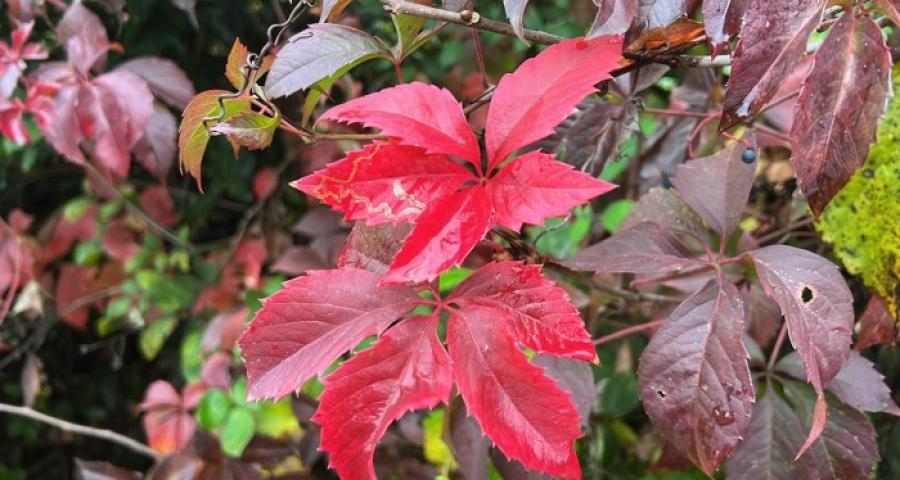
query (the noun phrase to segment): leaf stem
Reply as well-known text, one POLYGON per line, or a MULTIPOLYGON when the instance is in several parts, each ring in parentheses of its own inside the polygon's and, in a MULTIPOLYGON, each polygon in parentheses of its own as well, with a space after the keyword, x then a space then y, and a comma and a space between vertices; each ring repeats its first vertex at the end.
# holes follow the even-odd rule
POLYGON ((661 319, 633 326, 599 338, 593 341, 593 345, 597 346, 628 336, 634 333, 640 332, 656 328, 662 325, 667 319, 661 319))
POLYGON ((786 337, 787 331, 787 323, 788 322, 784 321, 781 327, 778 337, 768 360, 767 365, 766 371, 770 373, 772 372, 777 359, 786 337))
POLYGON ((150 447, 131 438, 109 430, 102 429, 76 424, 57 418, 50 416, 27 407, 22 407, 0 403, 0 412, 2 412, 27 418, 50 425, 65 431, 78 434, 101 439, 113 442, 125 447, 135 452, 155 460, 159 459, 161 455, 150 447))

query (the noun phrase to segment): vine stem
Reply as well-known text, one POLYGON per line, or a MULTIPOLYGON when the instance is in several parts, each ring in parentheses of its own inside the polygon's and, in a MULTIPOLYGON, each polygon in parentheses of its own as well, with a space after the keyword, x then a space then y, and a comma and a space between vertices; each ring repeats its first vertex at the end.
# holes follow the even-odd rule
POLYGON ((599 338, 593 341, 593 345, 597 346, 631 335, 631 334, 653 329, 662 325, 667 319, 661 319, 650 322, 629 327, 608 335, 599 338))
POLYGON ((787 323, 788 322, 784 321, 781 327, 778 337, 768 360, 767 365, 766 372, 772 372, 781 349, 786 338, 787 330, 787 323))
POLYGON ((155 460, 159 459, 161 455, 150 447, 131 438, 117 433, 110 430, 101 429, 73 423, 54 417, 50 416, 27 407, 21 407, 3 403, 0 403, 0 412, 2 412, 27 418, 50 425, 65 431, 73 433, 106 440, 123 446, 135 452, 155 460))
POLYGON ((773 240, 777 239, 786 234, 813 224, 816 220, 812 217, 807 217, 807 218, 784 227, 780 229, 762 236, 755 240, 761 244, 764 244, 773 240))
POLYGON ((681 303, 683 298, 674 296, 632 291, 609 286, 595 280, 589 276, 572 270, 556 262, 548 261, 545 265, 546 268, 553 270, 575 281, 598 291, 611 294, 633 303, 646 302, 681 303))

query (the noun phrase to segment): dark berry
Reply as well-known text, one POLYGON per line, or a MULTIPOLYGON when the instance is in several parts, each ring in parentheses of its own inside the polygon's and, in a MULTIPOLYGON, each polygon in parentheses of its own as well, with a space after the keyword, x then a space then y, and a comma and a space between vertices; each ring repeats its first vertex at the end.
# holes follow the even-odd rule
POLYGON ((746 164, 752 164, 757 158, 757 153, 753 148, 748 148, 742 153, 741 160, 746 164))

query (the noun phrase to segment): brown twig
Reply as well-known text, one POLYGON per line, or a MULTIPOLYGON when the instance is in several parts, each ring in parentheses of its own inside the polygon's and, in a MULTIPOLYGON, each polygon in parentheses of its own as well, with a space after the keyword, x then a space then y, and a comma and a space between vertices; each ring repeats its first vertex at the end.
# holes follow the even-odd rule
POLYGON ((595 290, 610 294, 621 298, 627 302, 633 303, 648 302, 681 303, 684 299, 680 297, 665 295, 642 292, 636 292, 618 288, 604 284, 585 274, 570 269, 560 264, 553 261, 549 261, 544 265, 548 268, 575 281, 595 290))
POLYGON ((0 412, 3 412, 27 418, 50 425, 65 431, 78 434, 101 439, 116 443, 142 455, 149 457, 155 460, 159 459, 161 455, 150 447, 131 438, 109 430, 101 429, 73 423, 57 418, 50 416, 27 407, 22 407, 0 403, 0 412))
POLYGON ((647 323, 636 325, 620 330, 616 332, 599 338, 593 341, 594 346, 598 346, 622 338, 635 333, 659 327, 667 320, 665 319, 659 319, 661 320, 652 321, 647 323))

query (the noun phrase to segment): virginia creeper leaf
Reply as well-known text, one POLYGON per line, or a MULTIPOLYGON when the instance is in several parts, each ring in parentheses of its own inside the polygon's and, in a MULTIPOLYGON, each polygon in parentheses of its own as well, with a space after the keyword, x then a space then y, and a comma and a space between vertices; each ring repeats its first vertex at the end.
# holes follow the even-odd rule
POLYGON ((369 145, 362 150, 350 153, 345 159, 331 164, 326 168, 292 183, 295 188, 321 199, 325 203, 344 213, 347 221, 363 220, 372 225, 414 221, 426 211, 439 210, 443 204, 443 198, 455 192, 467 181, 474 181, 476 177, 444 155, 428 155, 421 148, 389 143, 378 142, 369 145))
POLYGON ((593 0, 599 9, 587 38, 593 38, 608 35, 617 35, 624 34, 630 27, 637 13, 638 7, 638 0, 593 0))
POLYGON ((638 0, 638 11, 632 23, 632 27, 629 33, 628 37, 636 37, 645 32, 667 26, 674 23, 680 18, 685 17, 687 13, 687 0, 638 0))
POLYGON ((337 72, 341 67, 366 57, 374 57, 379 56, 390 59, 392 55, 376 38, 365 32, 343 25, 321 23, 312 25, 306 30, 293 36, 280 51, 272 66, 266 81, 266 91, 273 98, 280 98, 308 88, 317 82, 337 72))
POLYGON ((81 460, 76 458, 75 463, 79 479, 84 480, 138 480, 143 477, 136 472, 131 471, 120 468, 108 463, 87 461, 81 460))
POLYGON ((839 190, 845 186, 855 171, 863 166, 871 143, 875 142, 875 132, 891 92, 890 79, 891 57, 880 28, 872 18, 845 15, 840 18, 819 49, 811 71, 804 84, 797 102, 797 111, 791 131, 793 157, 792 161, 797 171, 798 183, 817 217, 839 190))
POLYGON ((431 281, 444 271, 452 266, 461 264, 465 258, 490 229, 491 205, 485 189, 475 186, 442 197, 439 208, 430 208, 419 216, 410 234, 391 265, 390 270, 382 279, 382 284, 431 281))
MULTIPOLYGON (((900 415, 900 409, 892 399, 890 388, 885 384, 883 375, 876 370, 873 363, 856 352, 851 352, 850 356, 839 373, 829 382, 827 389, 840 399, 844 403, 861 411, 874 412, 883 412, 895 415, 900 415)), ((793 352, 780 360, 776 369, 800 380, 806 379, 806 372, 799 354, 793 352)))
POLYGON ((800 455, 814 442, 824 427, 826 411, 824 388, 840 371, 850 354, 851 333, 854 320, 851 293, 837 267, 822 257, 807 251, 787 246, 773 245, 749 253, 756 266, 760 282, 768 295, 779 304, 784 315, 791 341, 801 357, 806 368, 808 381, 815 389, 819 396, 811 433, 801 450, 800 455))
POLYGON ((594 91, 594 84, 610 77, 609 72, 617 67, 622 51, 622 39, 618 36, 607 36, 591 40, 577 39, 565 41, 549 47, 539 55, 522 63, 514 73, 504 76, 496 87, 487 120, 486 143, 488 158, 488 172, 497 167, 512 153, 553 133, 554 127, 569 115, 577 103, 594 91))
POLYGON ((686 234, 709 244, 709 234, 701 219, 685 202, 680 196, 670 189, 655 188, 642 195, 628 217, 622 223, 619 227, 619 231, 628 230, 644 222, 651 222, 659 225, 673 233, 686 234))
POLYGON ((126 70, 136 75, 145 81, 153 94, 162 101, 177 109, 182 110, 187 107, 196 93, 192 83, 181 68, 171 60, 159 57, 140 57, 127 61, 116 68, 126 70))
POLYGON ((503 317, 498 318, 498 310, 471 304, 452 313, 448 324, 447 341, 457 386, 471 415, 475 417, 482 429, 505 455, 520 461, 528 468, 535 469, 566 479, 580 479, 582 473, 572 444, 581 434, 578 424, 578 414, 567 392, 563 391, 554 381, 545 376, 542 369, 531 364, 503 328, 503 317))
POLYGON ((591 246, 581 251, 570 259, 564 261, 564 265, 576 270, 609 273, 670 273, 698 263, 688 249, 671 233, 665 227, 649 222, 644 222, 626 230, 621 230, 602 242, 591 246))
POLYGON ((178 134, 177 121, 172 113, 159 103, 155 103, 153 113, 149 121, 143 137, 134 147, 134 154, 144 167, 152 174, 164 182, 175 160, 178 134))
POLYGON ((705 0, 702 5, 703 19, 704 24, 713 55, 717 55, 730 41, 737 33, 741 26, 751 0, 705 0))
POLYGON ((355 346, 366 337, 381 334, 390 324, 415 307, 417 296, 413 290, 400 286, 377 287, 379 275, 368 271, 348 268, 337 270, 310 272, 305 276, 286 282, 283 289, 267 299, 240 340, 247 369, 248 385, 248 399, 252 401, 285 396, 301 387, 309 378, 324 371, 337 358, 355 346))
POLYGON ((723 131, 756 114, 772 97, 782 81, 791 71, 805 51, 809 36, 819 24, 825 4, 825 0, 800 0, 792 2, 775 2, 768 0, 752 0, 740 40, 735 51, 731 74, 724 99, 723 112, 719 129, 723 131))
POLYGON ((463 113, 459 103, 448 90, 416 82, 386 89, 334 107, 321 116, 319 120, 331 120, 349 123, 361 123, 367 127, 380 128, 384 135, 399 138, 404 144, 417 146, 433 154, 455 155, 475 165, 480 165, 480 151, 477 140, 463 113))
POLYGON ((226 136, 235 148, 235 154, 240 146, 251 150, 255 150, 269 147, 280 122, 280 117, 271 117, 255 112, 245 112, 237 115, 210 128, 212 132, 226 136))
POLYGON ((338 262, 339 267, 353 267, 371 271, 380 275, 385 274, 401 246, 403 241, 411 230, 411 224, 370 226, 363 223, 356 223, 339 255, 338 262))
POLYGON ((517 157, 502 168, 499 172, 487 185, 487 190, 494 208, 496 224, 518 231, 524 223, 540 225, 549 217, 566 215, 574 207, 582 204, 590 199, 610 191, 617 186, 596 179, 584 173, 575 171, 572 166, 556 161, 555 156, 535 151, 517 157))
POLYGON ((500 263, 490 263, 475 272, 461 283, 448 298, 446 302, 458 304, 464 309, 471 305, 494 309, 498 316, 508 316, 507 326, 514 340, 537 353, 554 355, 587 362, 597 362, 596 352, 577 309, 571 304, 569 296, 565 290, 553 284, 542 275, 539 266, 508 261, 500 263))
POLYGON ((708 475, 712 476, 723 459, 729 455, 743 437, 750 422, 752 405, 755 400, 753 385, 747 361, 748 355, 742 340, 745 311, 738 290, 722 277, 710 282, 675 309, 666 322, 654 335, 642 356, 639 369, 640 394, 647 413, 662 435, 708 475))
POLYGON ((406 318, 392 328, 371 347, 345 362, 323 381, 325 389, 320 399, 320 405, 313 419, 322 426, 321 448, 330 453, 330 467, 336 470, 343 480, 375 480, 376 476, 372 461, 376 445, 391 423, 408 411, 434 408, 439 402, 448 402, 452 384, 451 361, 436 334, 437 316, 406 318))
POLYGON ((190 386, 186 387, 182 396, 167 382, 160 380, 152 383, 147 390, 144 400, 138 407, 145 412, 144 425, 150 446, 155 450, 165 454, 185 448, 196 430, 197 422, 188 411, 196 406, 200 398, 200 391, 190 386))
POLYGON ((108 50, 110 45, 106 30, 100 18, 79 1, 66 9, 65 14, 57 27, 57 34, 60 43, 65 47, 69 63, 82 77, 87 78, 90 70, 96 66, 98 71, 104 70, 108 50))
POLYGON ((739 222, 752 187, 756 171, 755 163, 748 165, 741 161, 741 157, 747 147, 740 142, 711 156, 697 159, 679 166, 671 183, 688 205, 703 218, 710 227, 725 241, 730 237, 739 222))
MULTIPOLYGON (((190 173, 200 185, 202 160, 210 137, 210 133, 203 120, 208 117, 216 117, 221 111, 218 100, 219 96, 230 92, 215 90, 201 92, 195 97, 184 111, 180 129, 179 140, 180 162, 182 170, 190 173)), ((247 97, 242 99, 224 100, 225 114, 221 120, 225 121, 240 113, 250 111, 250 101, 247 97)))

